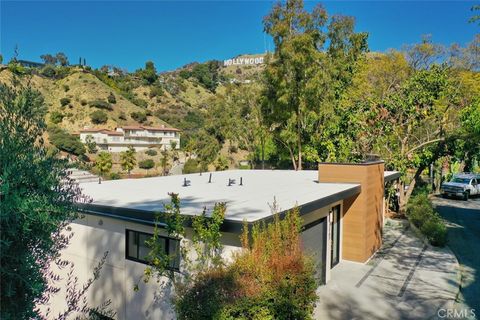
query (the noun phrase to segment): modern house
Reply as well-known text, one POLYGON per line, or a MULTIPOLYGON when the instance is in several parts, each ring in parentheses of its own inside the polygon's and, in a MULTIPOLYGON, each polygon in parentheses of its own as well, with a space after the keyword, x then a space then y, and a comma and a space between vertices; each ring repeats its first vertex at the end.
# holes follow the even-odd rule
MULTIPOLYGON (((174 315, 170 302, 171 288, 153 281, 145 285, 141 280, 145 266, 145 257, 148 251, 144 241, 153 233, 155 213, 161 212, 170 200, 168 193, 174 192, 179 194, 182 214, 188 216, 199 215, 204 208, 209 212, 217 202, 225 202, 227 209, 222 230, 223 255, 227 260, 234 251, 242 250, 239 237, 245 222, 249 225, 261 222, 267 223, 273 219, 271 205, 275 202, 281 218, 291 208, 298 207, 303 221, 302 238, 304 247, 315 259, 319 281, 324 284, 330 280, 332 270, 345 259, 364 263, 380 248, 385 209, 385 183, 399 178, 399 172, 384 171, 384 162, 379 161, 357 164, 321 163, 317 171, 265 170, 238 170, 188 175, 106 181, 102 184, 84 183, 80 185, 85 195, 91 197, 92 203, 78 205, 84 217, 72 223, 73 237, 70 245, 63 254, 63 258, 74 262, 81 279, 86 279, 104 252, 109 251, 107 261, 88 298, 91 305, 98 305, 109 298, 119 319, 173 319, 174 315), (133 290, 135 284, 141 285, 138 293, 133 290)), ((167 254, 178 251, 180 243, 189 243, 192 232, 187 228, 187 237, 183 239, 171 239, 166 234, 162 239, 167 254)), ((172 266, 173 271, 182 270, 182 261, 177 260, 172 266)), ((60 300, 53 303, 54 308, 60 310, 65 302, 60 300)))
POLYGON ((100 150, 103 150, 113 152, 119 152, 127 150, 129 146, 133 146, 138 151, 154 147, 159 147, 166 150, 171 148, 174 144, 176 149, 180 148, 180 129, 162 126, 158 127, 136 126, 126 126, 116 128, 115 131, 104 129, 90 129, 86 128, 80 131, 80 140, 85 144, 89 138, 96 143, 100 150))

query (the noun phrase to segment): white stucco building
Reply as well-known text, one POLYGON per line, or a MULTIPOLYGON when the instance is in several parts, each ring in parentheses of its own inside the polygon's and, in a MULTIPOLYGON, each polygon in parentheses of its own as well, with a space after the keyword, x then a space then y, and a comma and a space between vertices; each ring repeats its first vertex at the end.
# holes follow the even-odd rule
MULTIPOLYGON (((105 252, 109 253, 99 279, 95 281, 87 297, 89 305, 96 306, 110 299, 117 319, 176 319, 171 304, 171 289, 153 281, 146 284, 141 281, 146 265, 145 257, 149 250, 144 241, 153 235, 156 214, 164 210, 164 205, 170 202, 169 192, 179 193, 182 214, 188 217, 201 214, 205 207, 208 215, 215 203, 226 202, 225 220, 221 228, 222 233, 223 255, 227 260, 241 248, 240 235, 245 224, 268 223, 273 219, 271 206, 275 200, 281 219, 290 208, 298 207, 302 220, 302 240, 304 248, 315 259, 319 284, 328 282, 333 268, 345 259, 365 263, 380 246, 384 211, 384 183, 400 177, 398 172, 384 172, 383 162, 355 165, 321 164, 318 171, 266 170, 237 170, 198 174, 104 181, 101 185, 95 182, 79 184, 83 193, 93 200, 89 203, 77 205, 83 216, 70 225, 74 234, 69 246, 62 254, 63 258, 75 264, 75 272, 81 282, 90 277, 93 268, 105 252), (141 287, 137 293, 133 290, 135 283, 141 287)), ((170 238, 165 231, 160 234, 159 241, 164 241, 165 254, 173 254, 192 240, 192 230, 187 226, 186 237, 181 239, 170 238)), ((65 309, 65 301, 60 297, 49 305, 55 313, 65 309)), ((178 260, 171 266, 173 273, 182 270, 183 261, 178 260)), ((163 224, 160 218, 159 227, 163 224)))
POLYGON ((174 143, 176 149, 180 148, 180 130, 175 128, 162 126, 158 127, 138 126, 126 126, 116 128, 114 131, 106 129, 90 129, 86 128, 80 131, 80 139, 84 144, 90 135, 100 150, 115 152, 119 152, 127 150, 129 146, 133 146, 138 151, 154 147, 160 147, 163 149, 170 149, 174 143))

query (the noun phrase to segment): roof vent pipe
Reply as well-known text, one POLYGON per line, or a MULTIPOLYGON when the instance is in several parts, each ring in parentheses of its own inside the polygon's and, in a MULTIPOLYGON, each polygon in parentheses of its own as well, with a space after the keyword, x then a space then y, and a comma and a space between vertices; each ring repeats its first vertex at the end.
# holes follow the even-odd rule
POLYGON ((191 186, 190 185, 190 180, 187 180, 185 177, 184 180, 183 187, 191 186))
POLYGON ((240 180, 240 184, 238 185, 243 186, 243 179, 241 176, 240 180))
POLYGON ((209 179, 208 183, 211 183, 212 176, 212 172, 211 174, 210 172, 209 179))
POLYGON ((235 184, 235 179, 230 179, 229 177, 228 186, 232 186, 230 185, 235 184))

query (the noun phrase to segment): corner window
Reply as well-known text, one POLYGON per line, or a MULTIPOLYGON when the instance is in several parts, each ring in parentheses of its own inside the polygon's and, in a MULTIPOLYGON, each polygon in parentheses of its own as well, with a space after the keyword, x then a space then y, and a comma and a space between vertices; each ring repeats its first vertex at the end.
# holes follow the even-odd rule
MULTIPOLYGON (((153 235, 153 234, 146 233, 132 230, 126 230, 126 259, 146 264, 148 264, 147 257, 151 249, 147 246, 146 241, 150 239, 153 235)), ((163 248, 165 254, 171 256, 171 260, 170 269, 175 270, 179 270, 180 264, 180 240, 162 236, 158 236, 157 239, 161 248, 163 248)))

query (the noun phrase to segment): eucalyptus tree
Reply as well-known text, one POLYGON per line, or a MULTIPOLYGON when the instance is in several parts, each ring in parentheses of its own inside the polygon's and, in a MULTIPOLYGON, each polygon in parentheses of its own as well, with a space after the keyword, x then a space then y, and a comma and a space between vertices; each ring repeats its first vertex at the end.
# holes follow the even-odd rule
POLYGON ((354 33, 354 21, 352 17, 334 16, 329 20, 326 10, 319 4, 310 12, 304 10, 303 0, 290 0, 283 3, 277 3, 264 21, 264 29, 273 39, 275 46, 274 54, 266 58, 264 101, 263 100, 263 114, 279 145, 286 148, 295 170, 302 170, 302 157, 304 145, 311 143, 312 137, 319 137, 344 91, 350 84, 352 76, 356 69, 356 62, 367 49, 367 33, 354 33))

